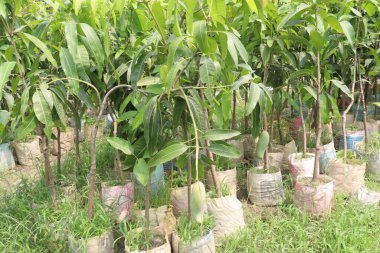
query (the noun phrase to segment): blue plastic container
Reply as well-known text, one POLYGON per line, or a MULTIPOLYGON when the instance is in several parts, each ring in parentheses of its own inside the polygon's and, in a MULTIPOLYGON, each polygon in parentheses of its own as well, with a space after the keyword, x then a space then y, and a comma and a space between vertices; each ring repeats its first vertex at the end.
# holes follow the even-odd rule
POLYGON ((156 193, 161 189, 164 184, 164 168, 162 164, 161 164, 157 166, 156 167, 154 171, 151 176, 151 191, 152 193, 156 193))
MULTIPOLYGON (((347 142, 347 149, 350 150, 355 150, 355 145, 359 142, 363 141, 364 139, 364 131, 360 131, 353 134, 347 134, 346 138, 347 142)), ((344 144, 343 137, 343 135, 340 140, 340 149, 343 149, 344 144)))
MULTIPOLYGON (((370 104, 368 105, 367 106, 367 116, 373 116, 375 112, 375 106, 371 104, 370 104)), ((357 120, 359 121, 363 121, 363 105, 360 105, 359 108, 357 120)), ((357 104, 354 104, 352 107, 353 114, 355 115, 357 108, 357 104)))
POLYGON ((15 167, 15 163, 14 158, 12 152, 10 148, 10 144, 8 143, 3 143, 5 144, 0 144, 0 171, 4 171, 7 170, 12 169, 15 167))

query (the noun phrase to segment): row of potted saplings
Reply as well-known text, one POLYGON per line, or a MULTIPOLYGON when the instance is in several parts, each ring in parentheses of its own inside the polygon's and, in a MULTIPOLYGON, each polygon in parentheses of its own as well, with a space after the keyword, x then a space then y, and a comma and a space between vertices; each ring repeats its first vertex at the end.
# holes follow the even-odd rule
MULTIPOLYGON (((37 163, 42 156, 38 137, 31 134, 19 140, 15 140, 10 143, 6 143, 0 144, 0 171, 4 171, 16 168, 16 162, 23 166, 30 166, 37 165, 37 163), (15 158, 13 154, 17 157, 15 158), (14 154, 12 151, 13 148, 14 154)), ((61 152, 67 152, 71 150, 74 144, 75 138, 74 139, 75 131, 73 127, 66 127, 65 131, 60 133, 60 140, 61 152)), ((89 140, 93 126, 92 125, 82 124, 81 132, 80 130, 79 135, 79 141, 89 140)), ((57 139, 58 133, 57 128, 53 129, 53 134, 56 138, 52 141, 51 150, 52 155, 58 155, 58 143, 57 139)), ((101 138, 103 133, 102 129, 97 132, 99 133, 97 138, 101 138)), ((100 128, 104 128, 103 124, 100 128)))
MULTIPOLYGON (((138 250, 132 250, 126 237, 123 245, 117 246, 127 252, 171 253, 215 252, 215 246, 222 241, 224 237, 235 233, 245 226, 242 203, 236 198, 237 186, 236 167, 229 170, 216 172, 219 185, 224 190, 221 198, 209 193, 205 195, 205 186, 201 181, 191 183, 190 198, 188 186, 179 187, 170 189, 170 208, 166 205, 149 209, 149 215, 147 219, 145 210, 134 210, 133 206, 135 191, 141 187, 136 180, 128 181, 124 184, 110 186, 104 183, 101 186, 101 199, 105 206, 111 207, 117 218, 117 223, 124 222, 134 222, 145 219, 149 220, 149 231, 154 237, 143 237, 143 239, 150 239, 154 241, 146 243, 151 246, 144 245, 138 250), (182 238, 176 226, 181 223, 180 219, 189 225, 189 229, 194 229, 194 223, 199 231, 197 235, 192 234, 191 240, 182 238), (209 226, 204 223, 206 219, 211 221, 209 226)), ((111 230, 102 235, 87 239, 69 238, 69 249, 74 252, 95 252, 110 253, 114 252, 115 236, 111 230)), ((165 184, 161 166, 157 166, 152 176, 155 180, 150 182, 150 188, 154 194, 162 194, 160 184, 165 184)), ((139 223, 141 227, 132 229, 127 233, 140 234, 148 232, 143 227, 145 223, 139 223)), ((210 172, 206 172, 206 184, 209 189, 214 188, 214 183, 210 172)), ((182 176, 186 179, 186 173, 182 176)))
MULTIPOLYGON (((315 159, 315 149, 311 148, 307 152, 297 153, 297 148, 294 140, 284 145, 274 145, 267 154, 268 164, 268 168, 264 171, 260 165, 249 171, 247 175, 248 179, 247 189, 249 198, 252 203, 263 206, 270 206, 279 204, 282 202, 284 194, 283 189, 281 171, 290 173, 295 191, 294 198, 294 204, 314 215, 319 216, 323 216, 329 213, 333 205, 334 197, 334 190, 344 193, 354 193, 360 188, 364 186, 364 177, 366 169, 375 179, 380 180, 380 170, 378 165, 380 161, 380 121, 370 121, 368 134, 371 138, 365 147, 373 147, 365 150, 364 139, 365 133, 360 126, 363 122, 354 122, 352 121, 348 128, 348 132, 346 137, 348 149, 351 154, 346 160, 342 159, 340 154, 336 152, 334 145, 333 131, 331 125, 323 125, 323 133, 327 133, 324 141, 322 137, 322 146, 319 153, 319 167, 321 172, 327 175, 319 175, 319 183, 312 185, 305 183, 307 178, 313 178, 315 159), (351 130, 352 125, 357 126, 351 130)), ((254 140, 250 134, 244 137, 244 155, 246 159, 253 160, 255 164, 260 164, 260 156, 256 151, 259 139, 254 140)), ((340 147, 343 148, 343 139, 340 135, 340 147)), ((337 131, 338 138, 340 133, 337 131)))

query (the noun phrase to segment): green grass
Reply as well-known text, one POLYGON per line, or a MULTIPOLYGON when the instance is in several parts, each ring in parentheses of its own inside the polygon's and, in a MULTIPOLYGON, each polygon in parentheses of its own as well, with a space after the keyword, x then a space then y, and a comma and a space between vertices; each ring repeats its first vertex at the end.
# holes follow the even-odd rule
MULTIPOLYGON (((283 204, 278 207, 264 208, 246 208, 245 212, 247 219, 247 223, 246 227, 236 234, 226 238, 222 245, 217 248, 217 252, 313 252, 353 252, 378 252, 380 245, 380 211, 374 207, 365 207, 346 196, 340 195, 335 195, 335 206, 330 216, 320 220, 311 217, 292 205, 290 185, 288 177, 284 182, 286 193, 286 198, 283 204)), ((380 191, 380 184, 367 178, 366 184, 370 189, 380 191)))
MULTIPOLYGON (((261 208, 245 204, 246 192, 242 191, 240 198, 244 203, 247 226, 238 233, 229 237, 217 248, 217 252, 336 252, 377 252, 380 247, 380 210, 373 207, 364 207, 347 196, 335 195, 335 207, 331 215, 322 220, 317 220, 306 215, 292 205, 292 192, 290 179, 287 175, 283 180, 286 197, 284 203, 279 207, 261 208)), ((58 210, 52 210, 50 192, 42 180, 34 182, 23 180, 14 191, 0 195, 0 253, 16 252, 27 253, 67 252, 65 237, 68 231, 78 238, 86 238, 101 234, 113 227, 113 217, 103 209, 100 203, 96 204, 95 218, 93 222, 87 219, 87 188, 85 182, 77 195, 75 201, 63 200, 60 188, 57 186, 60 203, 58 210)), ((113 164, 113 153, 106 143, 99 143, 97 147, 98 183, 102 180, 109 180, 113 164)), ((179 223, 181 237, 188 241, 200 236, 199 231, 207 231, 207 225, 201 230, 194 224, 188 224, 185 217, 179 223)), ((75 183, 75 160, 72 154, 63 163, 63 172, 65 184, 75 183)), ((238 166, 238 187, 244 189, 246 185, 246 171, 251 167, 247 166, 238 166)), ((82 149, 84 182, 89 169, 88 146, 83 145, 82 149)), ((380 183, 369 177, 366 180, 366 185, 370 190, 380 191, 380 183)), ((152 206, 159 206, 168 202, 167 197, 156 195, 152 197, 152 206)), ((169 184, 160 192, 167 196, 169 184)), ((137 198, 139 204, 142 209, 142 198, 137 198)), ((131 243, 138 245, 142 237, 138 237, 136 243, 131 243)))

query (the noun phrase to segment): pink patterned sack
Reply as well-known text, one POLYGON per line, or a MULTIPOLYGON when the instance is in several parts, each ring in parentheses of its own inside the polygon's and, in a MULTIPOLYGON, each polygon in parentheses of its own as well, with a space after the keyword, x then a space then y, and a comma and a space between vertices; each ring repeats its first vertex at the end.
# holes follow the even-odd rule
POLYGON ((127 182, 125 185, 109 186, 102 184, 102 197, 103 203, 110 207, 115 213, 118 217, 117 222, 119 222, 126 218, 130 216, 132 204, 133 204, 134 192, 134 186, 133 182, 127 182))

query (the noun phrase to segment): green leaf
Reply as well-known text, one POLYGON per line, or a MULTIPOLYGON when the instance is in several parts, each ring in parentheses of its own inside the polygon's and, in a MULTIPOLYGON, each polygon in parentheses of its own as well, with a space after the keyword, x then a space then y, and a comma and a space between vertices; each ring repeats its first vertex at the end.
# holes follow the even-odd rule
POLYGON ((158 96, 156 96, 151 98, 148 102, 146 109, 143 116, 144 134, 145 140, 147 144, 149 153, 153 153, 157 146, 159 134, 161 131, 161 126, 162 128, 160 109, 158 103, 158 96))
MULTIPOLYGON (((74 61, 73 57, 68 49, 64 48, 61 48, 60 53, 60 59, 62 66, 62 68, 64 72, 67 77, 72 78, 78 79, 78 74, 75 62, 74 61)), ((79 84, 77 80, 73 80, 69 79, 70 87, 74 94, 78 94, 79 90, 79 84)))
POLYGON ((54 107, 57 113, 60 120, 64 126, 66 126, 66 122, 67 120, 65 110, 63 105, 61 101, 57 96, 56 94, 52 93, 52 95, 54 103, 54 107))
POLYGON ((209 148, 209 151, 219 156, 221 156, 229 158, 238 158, 241 156, 240 151, 240 150, 235 147, 230 145, 226 143, 212 143, 209 148))
POLYGON ((290 80, 295 79, 300 77, 309 76, 314 74, 314 70, 308 69, 300 69, 302 70, 298 70, 293 72, 289 75, 288 80, 290 80))
POLYGON ((79 11, 80 10, 82 5, 84 1, 85 0, 73 0, 74 11, 75 15, 77 15, 78 17, 79 11))
POLYGON ((16 140, 21 140, 27 136, 33 131, 36 129, 37 125, 37 119, 34 114, 30 114, 22 123, 17 129, 16 140))
POLYGON ((209 46, 207 32, 207 28, 206 21, 202 20, 194 22, 193 26, 194 36, 196 42, 198 46, 203 53, 207 54, 209 50, 209 46))
POLYGON ((328 15, 326 18, 327 23, 334 29, 339 33, 342 33, 343 31, 341 26, 337 18, 333 15, 328 15))
POLYGON ((267 131, 263 131, 260 135, 256 148, 256 154, 258 158, 262 159, 267 148, 269 143, 270 139, 269 133, 267 131))
POLYGON ((39 121, 47 127, 52 126, 52 117, 49 105, 45 99, 42 92, 38 90, 33 94, 32 98, 33 104, 33 108, 36 116, 39 121))
POLYGON ((203 62, 199 70, 200 79, 202 83, 211 84, 213 84, 215 80, 216 69, 214 63, 211 59, 207 58, 203 61, 203 62))
POLYGON ((145 77, 141 79, 137 82, 137 86, 148 86, 161 83, 160 78, 156 77, 148 76, 149 77, 145 77))
POLYGON ((227 36, 227 48, 230 55, 236 67, 238 64, 238 56, 236 48, 232 39, 232 38, 227 36))
POLYGON ((202 138, 213 141, 230 139, 239 135, 240 135, 240 132, 235 130, 225 129, 213 129, 206 131, 202 138))
POLYGON ((133 148, 130 143, 126 140, 118 137, 107 137, 107 140, 110 145, 115 148, 121 151, 127 155, 132 155, 133 153, 133 148))
POLYGON ((76 23, 73 21, 67 21, 65 24, 65 35, 68 47, 69 50, 74 59, 76 59, 78 51, 78 36, 77 32, 76 23))
POLYGON ((145 61, 154 54, 153 50, 152 52, 146 53, 145 52, 140 55, 141 56, 136 56, 139 58, 134 58, 132 64, 131 74, 130 78, 131 82, 132 85, 136 85, 138 80, 140 80, 141 77, 143 73, 145 65, 145 61))
POLYGON ((7 15, 6 10, 5 0, 0 0, 0 15, 1 17, 2 15, 5 20, 7 19, 7 15))
POLYGON ((121 15, 122 13, 124 8, 125 2, 125 0, 115 0, 113 4, 113 9, 118 12, 121 17, 121 15))
POLYGON ((245 75, 241 77, 236 81, 233 84, 233 88, 232 88, 233 90, 238 89, 239 89, 241 85, 249 83, 252 79, 252 75, 250 74, 246 74, 248 75, 245 75))
POLYGON ((247 105, 245 115, 247 116, 253 111, 256 106, 261 94, 261 90, 259 86, 256 84, 251 84, 248 97, 247 105))
POLYGON ((77 57, 78 63, 82 65, 84 67, 90 67, 91 64, 90 61, 89 55, 85 47, 86 46, 80 45, 78 47, 78 52, 77 57))
POLYGON ((182 36, 175 39, 170 43, 169 48, 167 63, 167 66, 172 66, 174 64, 174 60, 176 52, 178 48, 182 41, 187 37, 183 36, 182 36))
POLYGON ((373 4, 374 3, 369 2, 365 5, 365 9, 369 16, 372 17, 375 13, 379 11, 378 7, 373 4))
POLYGON ((21 97, 21 103, 20 112, 22 116, 24 115, 26 111, 29 106, 29 95, 30 87, 27 87, 27 88, 23 90, 21 97))
POLYGON ((98 67, 98 71, 99 75, 101 75, 105 59, 105 54, 100 40, 93 28, 90 25, 83 23, 80 24, 82 30, 85 35, 85 39, 84 41, 86 46, 91 53, 94 57, 98 67))
POLYGON ((222 24, 225 24, 226 14, 226 4, 225 0, 208 0, 208 5, 211 6, 211 12, 210 10, 211 17, 213 22, 218 22, 222 24))
POLYGON ((290 12, 285 16, 282 18, 279 24, 276 29, 278 33, 283 27, 285 27, 291 19, 297 15, 301 14, 303 12, 308 8, 310 7, 310 6, 303 3, 299 4, 298 3, 296 9, 292 12, 290 12))
POLYGON ((317 94, 315 90, 310 86, 305 85, 303 88, 316 100, 317 98, 317 94))
POLYGON ((2 91, 6 83, 8 82, 10 74, 14 67, 16 63, 14 62, 5 62, 1 64, 0 65, 0 101, 2 97, 2 91))
POLYGON ((45 43, 44 43, 36 37, 32 35, 27 33, 23 33, 23 35, 27 38, 38 48, 43 52, 47 59, 51 62, 54 67, 57 67, 57 63, 53 56, 51 52, 48 48, 45 43))
POLYGON ((168 161, 172 160, 187 151, 188 147, 188 146, 183 143, 176 143, 178 144, 173 144, 160 151, 153 156, 148 162, 148 167, 154 167, 160 164, 162 164, 168 161))
POLYGON ((353 47, 355 43, 355 32, 353 27, 349 22, 344 20, 345 21, 341 21, 340 24, 342 28, 343 32, 347 38, 348 41, 351 46, 353 47))
POLYGON ((348 96, 351 97, 352 95, 352 94, 348 87, 341 82, 342 81, 332 79, 331 81, 333 85, 334 85, 338 88, 348 96))
POLYGON ((145 187, 146 186, 148 182, 149 172, 149 168, 147 164, 144 159, 138 159, 135 164, 133 170, 133 172, 135 176, 139 183, 145 187))
POLYGON ((157 25, 157 29, 158 29, 160 33, 163 37, 162 39, 165 40, 167 31, 165 23, 166 21, 166 19, 163 7, 162 7, 160 2, 158 1, 154 1, 151 8, 152 8, 152 12, 154 16, 155 24, 157 25))
POLYGON ((239 54, 245 63, 247 63, 248 59, 248 54, 244 46, 241 42, 239 38, 235 35, 232 33, 227 32, 227 43, 229 43, 228 40, 232 41, 233 44, 235 48, 236 48, 239 53, 239 54))
POLYGON ((310 34, 310 44, 318 51, 316 52, 321 52, 323 48, 325 43, 324 39, 320 33, 316 31, 312 30, 310 34))

